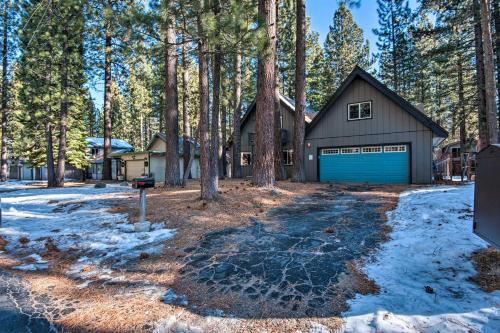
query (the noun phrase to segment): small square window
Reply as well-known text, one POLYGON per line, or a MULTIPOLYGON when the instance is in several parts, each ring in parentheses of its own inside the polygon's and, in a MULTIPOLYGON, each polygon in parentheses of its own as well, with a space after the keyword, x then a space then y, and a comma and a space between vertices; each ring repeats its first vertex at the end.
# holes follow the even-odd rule
POLYGON ((349 105, 349 120, 358 119, 359 119, 359 104, 353 104, 349 105))
POLYGON ((371 103, 369 102, 364 102, 366 103, 361 103, 361 113, 360 118, 362 119, 366 118, 370 118, 371 116, 371 103))
POLYGON ((359 102, 361 103, 356 103, 348 104, 348 120, 354 120, 367 119, 372 117, 371 106, 371 102, 359 102))
POLYGON ((241 158, 240 163, 241 161, 241 166, 246 166, 251 165, 251 153, 247 152, 242 152, 241 154, 241 158))

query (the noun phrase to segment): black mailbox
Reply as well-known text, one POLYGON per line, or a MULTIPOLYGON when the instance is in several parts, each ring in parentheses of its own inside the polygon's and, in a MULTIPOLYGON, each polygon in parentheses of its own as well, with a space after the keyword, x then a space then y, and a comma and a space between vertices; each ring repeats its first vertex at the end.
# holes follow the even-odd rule
POLYGON ((132 187, 136 189, 147 188, 153 188, 155 184, 155 182, 154 178, 146 177, 142 177, 144 178, 134 178, 132 182, 132 187))

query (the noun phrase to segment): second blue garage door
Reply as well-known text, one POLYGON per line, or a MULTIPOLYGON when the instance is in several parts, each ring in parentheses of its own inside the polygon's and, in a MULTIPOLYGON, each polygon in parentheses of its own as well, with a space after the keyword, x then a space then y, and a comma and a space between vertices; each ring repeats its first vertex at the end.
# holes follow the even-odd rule
POLYGON ((341 147, 324 148, 319 151, 319 177, 321 182, 363 182, 383 184, 401 184, 410 182, 410 154, 408 145, 384 145, 380 146, 341 147))

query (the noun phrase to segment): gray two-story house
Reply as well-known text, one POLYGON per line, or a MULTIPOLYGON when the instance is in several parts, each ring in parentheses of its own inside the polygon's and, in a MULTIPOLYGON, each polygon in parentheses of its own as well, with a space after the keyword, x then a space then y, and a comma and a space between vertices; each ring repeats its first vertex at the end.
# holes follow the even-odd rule
POLYGON ((432 179, 433 148, 448 136, 447 131, 423 113, 361 68, 357 66, 306 128, 304 163, 307 181, 338 182, 400 183, 430 183, 432 179))
MULTIPOLYGON (((295 101, 280 94, 280 115, 281 137, 281 141, 283 156, 283 161, 286 173, 285 178, 290 177, 292 169, 293 155, 294 118, 295 116, 295 101)), ((247 110, 241 120, 241 156, 242 176, 247 177, 252 175, 252 168, 253 154, 255 146, 256 107, 255 99, 247 110)), ((305 121, 307 125, 310 122, 314 114, 311 110, 307 109, 305 113, 305 121)))

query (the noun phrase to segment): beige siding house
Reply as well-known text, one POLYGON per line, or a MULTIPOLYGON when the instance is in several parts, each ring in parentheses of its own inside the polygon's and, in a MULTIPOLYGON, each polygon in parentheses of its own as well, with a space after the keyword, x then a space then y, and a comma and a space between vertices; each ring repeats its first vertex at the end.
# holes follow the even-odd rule
MULTIPOLYGON (((143 176, 150 176, 155 178, 155 182, 158 183, 164 182, 165 178, 165 164, 166 138, 164 134, 160 133, 154 136, 148 146, 146 151, 140 152, 133 152, 120 155, 122 162, 122 172, 125 180, 130 181, 135 178, 143 176)), ((195 157, 193 160, 191 167, 191 178, 200 178, 199 153, 198 149, 196 149, 195 157)), ((180 151, 179 156, 179 160, 180 176, 182 177, 184 173, 184 168, 182 146, 183 139, 179 137, 179 147, 180 151)))

